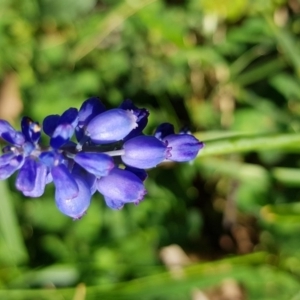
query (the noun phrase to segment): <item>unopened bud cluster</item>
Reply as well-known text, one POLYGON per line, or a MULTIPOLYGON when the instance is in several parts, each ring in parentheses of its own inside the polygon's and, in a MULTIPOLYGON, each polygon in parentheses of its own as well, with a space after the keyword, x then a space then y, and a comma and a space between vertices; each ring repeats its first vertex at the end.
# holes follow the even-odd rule
POLYGON ((107 110, 98 98, 93 97, 84 102, 79 111, 75 108, 70 108, 61 115, 50 115, 45 118, 42 125, 42 129, 50 138, 50 147, 44 147, 39 144, 41 133, 41 126, 27 117, 23 117, 21 121, 21 131, 16 131, 6 120, 0 120, 0 137, 9 144, 3 148, 3 154, 0 158, 0 181, 10 177, 15 171, 19 170, 16 180, 16 188, 28 197, 40 197, 44 192, 45 186, 53 181, 55 188, 55 199, 58 209, 63 213, 75 219, 81 218, 89 207, 92 195, 97 191, 102 194, 107 205, 113 209, 120 209, 127 203, 138 204, 147 193, 143 183, 147 176, 145 169, 152 168, 165 161, 173 161, 182 162, 194 159, 204 144, 188 133, 175 134, 173 125, 166 123, 159 125, 153 136, 144 135, 143 130, 147 124, 149 112, 145 109, 138 109, 130 100, 126 100, 117 108, 107 110), (75 135, 77 142, 70 140, 75 135))

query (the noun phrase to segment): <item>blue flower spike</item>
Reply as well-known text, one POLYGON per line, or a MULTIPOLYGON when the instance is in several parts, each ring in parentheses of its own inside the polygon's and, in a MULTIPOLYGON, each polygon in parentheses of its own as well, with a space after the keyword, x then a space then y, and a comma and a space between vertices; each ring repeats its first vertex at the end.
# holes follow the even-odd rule
POLYGON ((9 144, 2 148, 3 153, 0 157, 0 180, 4 180, 10 177, 14 172, 19 171, 15 181, 16 188, 28 197, 39 197, 43 195, 46 185, 53 182, 55 189, 55 203, 60 212, 76 220, 80 219, 86 212, 90 204, 92 195, 97 191, 102 194, 106 204, 110 209, 118 210, 128 203, 139 204, 144 198, 147 192, 144 185, 147 175, 146 169, 155 167, 161 163, 171 161, 183 162, 195 159, 204 144, 196 139, 193 135, 185 130, 176 135, 173 124, 167 123, 160 124, 152 136, 144 135, 143 131, 148 121, 149 111, 144 108, 139 108, 133 104, 131 100, 124 100, 119 107, 107 110, 100 100, 96 96, 85 100, 78 112, 77 108, 70 108, 60 115, 49 115, 43 121, 42 126, 44 133, 50 137, 49 147, 40 145, 41 129, 40 124, 27 117, 21 118, 21 131, 16 131, 6 120, 0 120, 0 137, 9 144), (73 140, 74 132, 77 142, 73 140))

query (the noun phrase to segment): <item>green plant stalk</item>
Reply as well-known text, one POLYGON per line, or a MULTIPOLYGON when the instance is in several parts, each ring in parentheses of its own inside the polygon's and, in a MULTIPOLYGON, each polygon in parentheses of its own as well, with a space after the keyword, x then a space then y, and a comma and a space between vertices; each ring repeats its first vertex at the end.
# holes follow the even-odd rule
POLYGON ((272 169, 267 169, 262 166, 229 159, 212 157, 207 157, 202 159, 198 159, 196 163, 199 168, 201 168, 201 172, 206 172, 209 176, 216 173, 216 174, 229 177, 236 180, 243 181, 255 180, 260 182, 266 184, 272 179, 286 186, 300 186, 300 170, 296 168, 273 167, 272 169))
MULTIPOLYGON (((300 150, 300 133, 287 133, 285 134, 271 134, 247 136, 235 136, 227 138, 220 138, 213 140, 203 140, 205 146, 199 153, 198 157, 200 158, 205 156, 218 155, 230 154, 235 153, 240 153, 252 151, 261 151, 274 149, 289 150, 287 149, 300 150)), ((195 135, 201 140, 201 133, 195 135)))

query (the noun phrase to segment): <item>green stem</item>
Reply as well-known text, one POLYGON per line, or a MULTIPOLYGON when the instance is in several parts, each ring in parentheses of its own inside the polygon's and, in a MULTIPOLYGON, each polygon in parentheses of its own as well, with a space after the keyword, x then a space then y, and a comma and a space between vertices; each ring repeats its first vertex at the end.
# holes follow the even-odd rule
MULTIPOLYGON (((205 141, 205 145, 204 149, 200 151, 198 157, 208 156, 213 155, 219 155, 235 153, 247 152, 252 151, 261 151, 275 149, 284 149, 289 148, 300 150, 300 133, 287 133, 285 134, 275 134, 257 135, 249 136, 235 136, 227 138, 220 138, 215 140, 211 140, 205 141)), ((197 134, 197 136, 201 141, 201 134, 197 134)))

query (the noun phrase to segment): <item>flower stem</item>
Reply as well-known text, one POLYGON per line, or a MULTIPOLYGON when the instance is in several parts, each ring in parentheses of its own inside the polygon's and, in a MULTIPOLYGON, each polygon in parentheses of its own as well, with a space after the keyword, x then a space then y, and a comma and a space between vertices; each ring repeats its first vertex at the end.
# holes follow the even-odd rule
MULTIPOLYGON (((260 151, 276 149, 289 149, 296 150, 300 151, 300 133, 287 133, 285 134, 273 134, 238 136, 224 138, 220 137, 216 139, 204 141, 206 146, 199 152, 198 157, 214 155, 221 155, 225 154, 245 152, 252 151, 260 151)), ((200 137, 200 134, 196 135, 200 137)))
POLYGON ((104 153, 110 156, 121 156, 125 154, 125 150, 123 149, 119 149, 121 150, 116 150, 105 152, 104 153))

